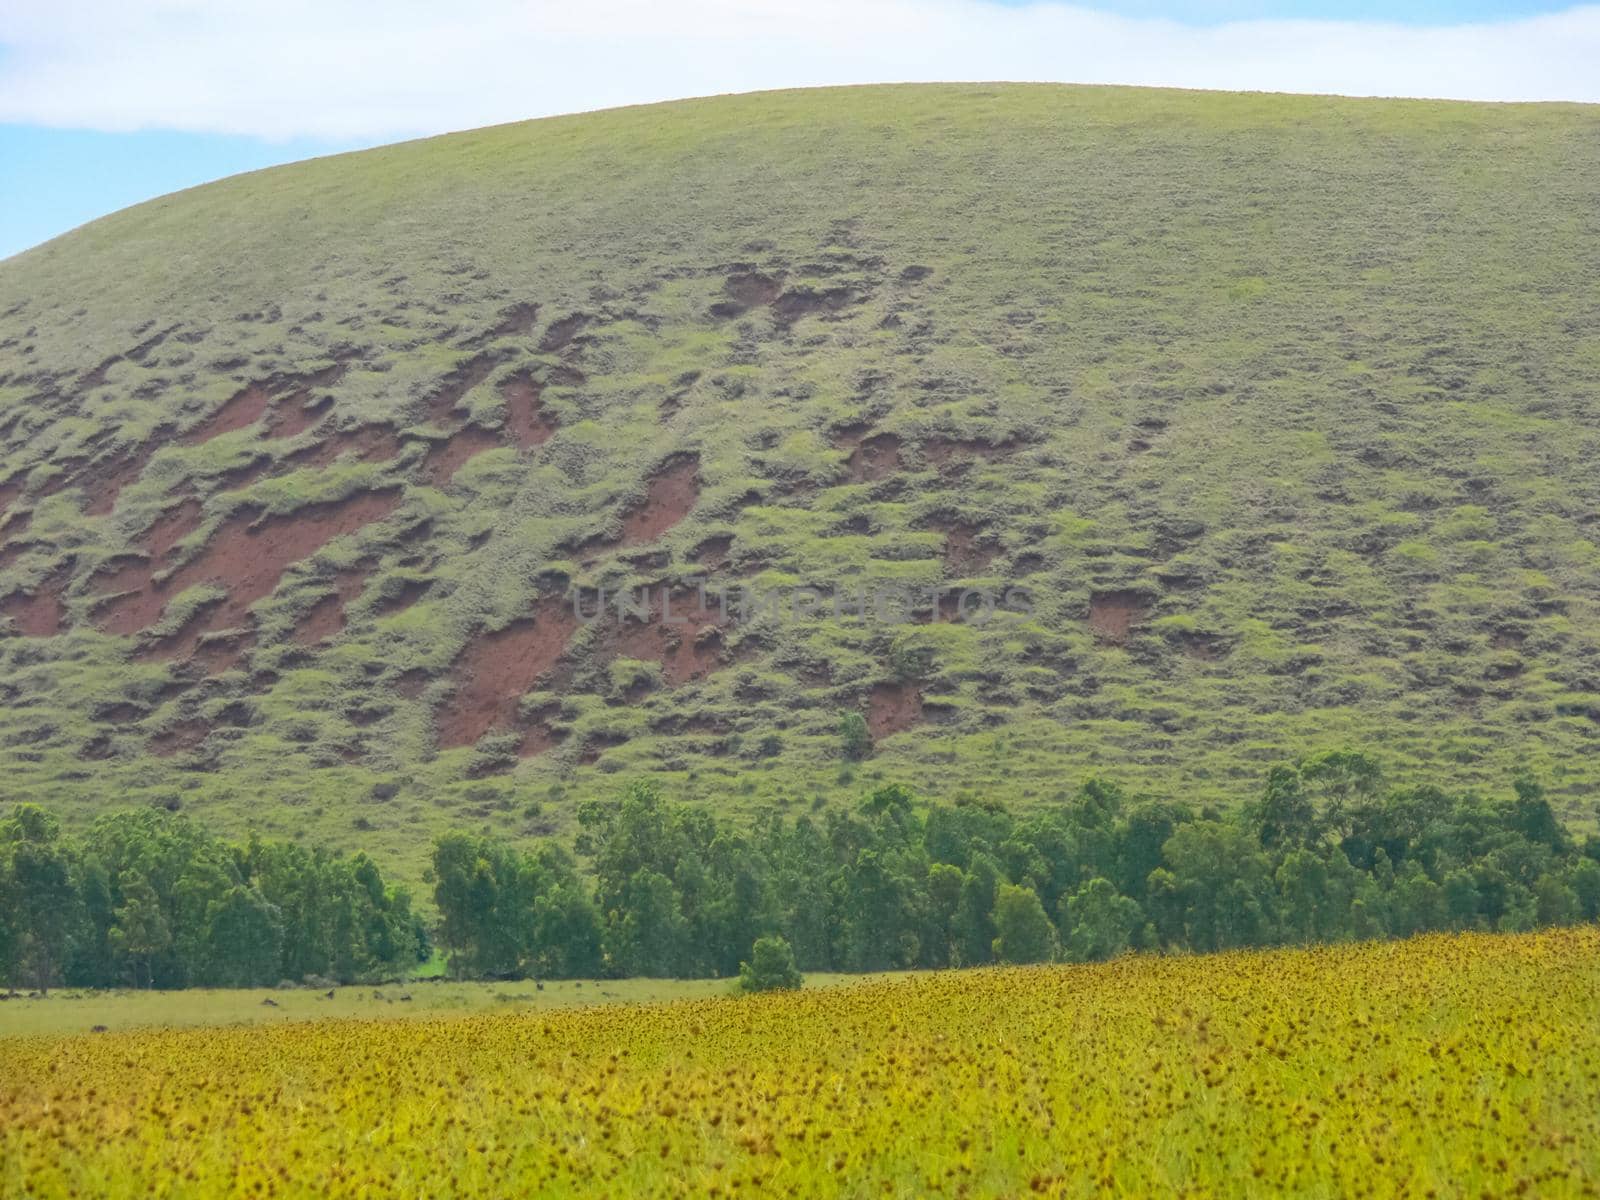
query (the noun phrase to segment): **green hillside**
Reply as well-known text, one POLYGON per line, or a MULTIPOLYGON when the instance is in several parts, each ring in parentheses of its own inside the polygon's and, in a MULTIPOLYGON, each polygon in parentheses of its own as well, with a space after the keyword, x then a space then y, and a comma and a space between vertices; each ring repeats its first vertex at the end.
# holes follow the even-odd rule
POLYGON ((1009 85, 860 88, 712 99, 503 126, 246 175, 126 210, 0 265, 0 604, 11 634, 0 641, 0 800, 37 799, 74 821, 129 802, 180 806, 214 826, 361 846, 415 866, 440 827, 562 835, 579 801, 640 773, 732 812, 844 800, 878 777, 1026 806, 1068 791, 1091 769, 1138 789, 1225 803, 1255 787, 1266 764, 1339 744, 1446 782, 1499 789, 1520 765, 1539 771, 1569 816, 1590 819, 1600 756, 1600 110, 1569 105, 1502 106, 1009 85), (568 588, 656 586, 682 598, 697 580, 753 588, 1025 588, 1032 616, 887 622, 832 613, 581 624, 560 598, 568 588), (858 765, 841 756, 840 710, 864 714, 874 747, 858 765))

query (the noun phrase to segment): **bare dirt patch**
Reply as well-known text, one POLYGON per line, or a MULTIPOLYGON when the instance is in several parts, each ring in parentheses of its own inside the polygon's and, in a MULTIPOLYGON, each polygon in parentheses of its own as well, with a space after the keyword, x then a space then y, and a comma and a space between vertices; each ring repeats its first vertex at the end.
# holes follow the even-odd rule
POLYGON ((726 299, 713 305, 711 311, 713 316, 724 319, 737 316, 753 308, 770 306, 780 297, 781 285, 778 280, 761 272, 747 271, 729 275, 725 280, 723 289, 726 299))
POLYGON ((923 718, 923 700, 920 692, 914 688, 898 682, 884 682, 873 686, 868 697, 867 723, 870 736, 876 740, 904 731, 921 722, 923 718))
POLYGON ((992 563, 998 553, 998 547, 991 543, 979 541, 980 528, 964 523, 954 523, 947 528, 944 560, 946 577, 960 578, 980 574, 992 563))
POLYGON ((201 522, 202 506, 199 500, 191 497, 184 500, 178 505, 163 512, 151 525, 144 536, 145 547, 152 561, 158 563, 165 559, 174 547, 196 530, 201 522))
POLYGON ((717 535, 700 542, 691 552, 690 559, 714 572, 720 570, 728 565, 734 539, 732 535, 717 535))
POLYGON ((112 512, 122 491, 138 479, 159 447, 158 441, 153 440, 130 455, 99 467, 91 467, 85 474, 86 515, 97 516, 112 512))
POLYGON ((347 624, 346 607, 362 594, 371 568, 359 567, 339 572, 335 577, 333 591, 320 599, 310 608, 295 630, 294 640, 303 645, 314 645, 341 633, 347 624))
POLYGON ((209 676, 243 665, 245 656, 256 640, 247 632, 233 632, 220 635, 208 635, 209 609, 197 614, 175 634, 140 647, 133 656, 140 661, 183 661, 195 663, 209 676))
POLYGON ((0 612, 11 619, 20 636, 39 638, 56 636, 64 630, 66 611, 62 598, 67 580, 63 573, 58 572, 29 591, 14 593, 0 602, 0 612))
POLYGON ((152 753, 161 757, 169 757, 190 751, 199 746, 209 734, 210 729, 207 723, 197 718, 179 722, 149 739, 148 746, 152 753))
POLYGON ((535 757, 559 746, 566 738, 566 732, 554 729, 546 720, 538 720, 528 729, 519 745, 517 753, 519 758, 535 757))
POLYGON ((443 487, 448 486, 456 473, 467 461, 486 451, 500 447, 502 443, 497 434, 474 425, 467 425, 449 437, 433 443, 424 459, 423 474, 434 486, 443 487))
POLYGON ((844 309, 857 300, 857 295, 852 288, 839 287, 821 290, 798 288, 784 292, 772 302, 773 311, 781 322, 792 323, 806 316, 835 313, 844 309))
POLYGON ((430 417, 437 420, 453 412, 467 393, 487 379, 502 359, 503 355, 495 353, 484 353, 473 356, 446 375, 440 385, 429 398, 426 406, 430 417))
POLYGON ((529 450, 542 444, 557 432, 557 424, 553 417, 542 409, 539 386, 527 375, 517 375, 506 382, 502 389, 502 396, 505 406, 505 430, 512 443, 522 450, 529 450))
POLYGON ((619 544, 623 546, 633 546, 653 542, 678 523, 692 511, 699 498, 699 458, 693 455, 678 455, 668 460, 649 482, 645 499, 623 516, 619 544))
POLYGON ((850 451, 846 463, 846 473, 849 481, 857 483, 878 481, 898 472, 902 467, 900 438, 892 434, 879 434, 865 438, 863 429, 843 430, 834 443, 838 449, 850 451))
POLYGON ((525 335, 530 333, 536 323, 539 312, 539 304, 531 302, 522 302, 512 306, 503 313, 501 321, 490 331, 493 337, 501 337, 525 335))
POLYGON ((674 688, 699 679, 729 664, 723 632, 730 619, 711 597, 703 607, 695 588, 672 592, 662 597, 659 589, 654 589, 648 619, 607 617, 601 637, 601 658, 606 661, 620 657, 659 664, 665 684, 674 688))
POLYGON ((263 384, 251 384, 233 396, 204 420, 183 436, 182 441, 191 445, 202 444, 223 434, 252 426, 262 419, 270 403, 271 394, 263 384))
POLYGON ((400 504, 399 490, 359 493, 340 501, 310 506, 287 515, 261 518, 257 509, 249 507, 225 519, 202 551, 161 581, 151 581, 142 588, 102 609, 101 624, 108 632, 126 635, 148 627, 160 616, 169 598, 200 584, 213 584, 226 589, 226 598, 208 611, 197 632, 238 627, 247 619, 249 607, 274 589, 287 567, 308 557, 336 538, 386 518, 400 504))
POLYGON ((1100 640, 1113 644, 1125 644, 1134 628, 1148 617, 1152 607, 1152 600, 1148 594, 1131 590, 1115 590, 1092 593, 1088 621, 1091 629, 1100 640))
POLYGON ((298 465, 317 467, 327 467, 346 454, 354 455, 359 461, 373 462, 386 461, 393 458, 400 452, 401 443, 391 428, 385 425, 364 425, 352 429, 339 431, 290 456, 290 461, 298 465))
POLYGON ((459 654, 454 665, 455 694, 435 715, 438 743, 442 749, 474 744, 491 729, 516 727, 520 698, 557 665, 580 622, 563 596, 541 600, 531 617, 518 620, 502 629, 473 637, 459 654))
POLYGON ((4 528, 12 505, 22 493, 26 482, 26 474, 15 476, 0 485, 0 528, 4 528))
POLYGON ((275 439, 285 439, 294 437, 320 423, 329 412, 332 401, 329 396, 313 397, 308 392, 300 391, 290 396, 275 406, 268 424, 267 435, 275 439))
POLYGON ((554 321, 547 329, 538 346, 542 352, 556 352, 568 346, 591 321, 591 317, 584 313, 574 313, 554 321))

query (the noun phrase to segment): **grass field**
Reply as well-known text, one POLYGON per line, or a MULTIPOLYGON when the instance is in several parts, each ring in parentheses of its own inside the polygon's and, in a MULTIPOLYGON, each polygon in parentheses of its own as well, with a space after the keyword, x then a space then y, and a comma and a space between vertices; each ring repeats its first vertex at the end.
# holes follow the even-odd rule
POLYGON ((1428 1196, 1594 1195, 1600 1178, 1600 930, 1535 935, 1431 937, 1411 942, 1175 959, 1128 958, 1093 966, 954 972, 756 998, 404 1021, 340 1020, 275 1026, 0 1040, 0 1191, 33 1197, 78 1196, 748 1195, 887 1196, 957 1195, 1428 1196))
MULTIPOLYGON (((328 991, 316 988, 262 989, 189 989, 170 991, 59 989, 42 998, 25 993, 0 1002, 0 1039, 43 1035, 65 1036, 89 1031, 270 1024, 347 1019, 390 1019, 547 1010, 611 1004, 635 1004, 712 998, 729 994, 733 982, 726 979, 639 979, 576 981, 457 982, 433 979, 375 986, 341 986, 328 991)), ((817 973, 807 977, 808 988, 829 988, 889 977, 817 973)))
POLYGON ((570 833, 576 804, 643 773, 732 813, 853 800, 877 779, 1035 806, 1101 771, 1138 790, 1228 804, 1257 787, 1266 765, 1334 746, 1366 749, 1445 786, 1501 788, 1519 766, 1539 772, 1571 821, 1588 824, 1600 768, 1600 348, 1595 196, 1600 190, 1600 111, 1568 105, 1477 105, 1073 87, 958 85, 823 90, 692 101, 499 127, 260 172, 138 206, 0 264, 0 612, 0 800, 30 798, 80 823, 114 802, 181 806, 212 828, 362 847, 416 880, 432 833, 458 827, 512 836, 570 833), (685 633, 570 624, 557 601, 565 587, 685 586, 694 578, 764 587, 1025 586, 1035 602, 1027 621, 890 625, 832 617, 701 624, 685 633), (859 768, 841 762, 838 710, 865 713, 876 753, 859 768))

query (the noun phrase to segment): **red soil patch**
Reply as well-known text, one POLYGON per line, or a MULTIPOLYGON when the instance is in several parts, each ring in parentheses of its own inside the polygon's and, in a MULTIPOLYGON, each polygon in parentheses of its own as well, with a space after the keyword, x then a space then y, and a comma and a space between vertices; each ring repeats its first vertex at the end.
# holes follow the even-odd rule
POLYGON ((797 288, 781 294, 772 303, 773 310, 780 320, 791 323, 806 316, 840 311, 855 301, 857 297, 852 289, 839 287, 819 291, 807 288, 797 288))
POLYGON ((694 548, 690 556, 693 561, 714 571, 720 570, 728 564, 734 538, 730 535, 718 535, 707 539, 694 548))
POLYGON ((446 375, 440 386, 428 400, 427 407, 430 416, 435 419, 441 418, 456 409, 465 395, 484 381, 493 371, 502 358, 500 354, 487 353, 474 356, 446 375))
POLYGON ((201 444, 221 435, 256 424, 266 412, 271 398, 267 388, 259 384, 251 384, 228 400, 209 417, 184 436, 182 440, 185 444, 201 444))
POLYGON ((540 343, 539 348, 542 352, 553 352, 564 348, 571 343, 591 319, 588 314, 576 313, 557 320, 550 325, 540 343))
POLYGON ((518 748, 518 758, 535 757, 548 751, 559 745, 565 740, 566 734, 552 729, 545 721, 540 721, 529 728, 518 748))
POLYGON ((218 490, 224 492, 236 492, 246 489, 263 476, 275 465, 271 456, 261 456, 240 467, 225 472, 219 477, 218 490))
POLYGON ((1151 602, 1148 595, 1135 591, 1118 590, 1094 593, 1090 599, 1089 625, 1099 639, 1115 644, 1125 643, 1133 627, 1147 618, 1151 609, 1151 602))
POLYGON ((512 442, 520 449, 527 450, 542 444, 556 432, 557 425, 553 418, 542 410, 539 387, 528 376, 520 375, 509 380, 501 390, 505 406, 505 429, 512 442))
POLYGON ((555 728, 553 722, 559 715, 559 705, 546 705, 531 716, 532 722, 525 732, 517 751, 518 758, 536 757, 564 743, 568 735, 567 731, 555 728))
POLYGON ((772 305, 778 298, 781 291, 781 283, 771 277, 759 272, 742 272, 728 276, 724 283, 724 292, 728 299, 712 306, 712 315, 719 318, 736 317, 752 308, 772 305))
POLYGON ((85 489, 87 501, 84 511, 86 515, 95 516, 104 515, 113 511, 121 491, 138 478, 154 453, 154 447, 148 447, 132 457, 112 466, 85 489))
POLYGON ((105 384, 107 374, 110 368, 119 362, 123 361, 123 355, 113 355, 105 360, 96 367, 81 376, 74 386, 76 390, 83 391, 97 388, 105 384))
POLYGON ((305 559, 336 538, 388 517, 400 503, 399 491, 361 493, 341 501, 311 506, 288 515, 257 519, 258 509, 245 509, 224 520, 202 552, 159 583, 153 582, 102 610, 101 624, 108 632, 127 635, 150 626, 161 615, 168 598, 199 584, 217 584, 227 589, 227 598, 208 612, 200 629, 213 630, 236 627, 244 623, 250 606, 273 591, 286 567, 305 559))
POLYGON ((765 306, 779 299, 781 284, 772 277, 759 272, 746 272, 729 276, 725 281, 724 290, 732 300, 745 307, 765 306))
POLYGON ((448 438, 433 443, 424 459, 423 470, 425 476, 437 487, 447 486, 455 474, 467 461, 481 453, 502 446, 500 438, 492 432, 470 424, 448 438))
POLYGON ((515 305, 505 311, 499 324, 495 326, 491 332, 491 336, 496 337, 523 335, 530 333, 537 320, 540 306, 536 303, 524 302, 515 305))
POLYGON ((180 722, 166 730, 153 736, 148 743, 150 751, 157 756, 168 757, 194 749, 202 743, 211 731, 204 721, 193 719, 180 722))
POLYGON ((978 542, 977 537, 979 530, 968 524, 954 524, 946 531, 945 568, 947 576, 964 577, 978 574, 987 568, 997 555, 999 549, 992 545, 978 542))
POLYGON ((605 659, 622 658, 656 662, 661 666, 663 679, 669 687, 677 687, 698 679, 728 664, 722 632, 729 619, 711 596, 702 608, 697 590, 690 589, 668 594, 664 602, 659 589, 653 590, 649 617, 643 621, 632 618, 618 619, 614 610, 602 639, 605 659))
POLYGON ((23 491, 26 481, 26 475, 15 477, 0 486, 0 529, 6 525, 5 517, 9 515, 10 507, 23 491))
POLYGON ((317 601, 307 613, 294 633, 294 640, 303 645, 314 645, 336 635, 346 627, 346 606, 361 595, 370 572, 370 568, 356 568, 336 574, 333 592, 317 601))
POLYGON ((533 616, 515 622, 501 630, 481 635, 468 642, 453 666, 457 692, 437 714, 438 745, 443 749, 473 744, 493 728, 512 728, 516 723, 520 698, 553 669, 580 623, 570 604, 562 597, 552 597, 540 602, 533 616))
POLYGON ((247 633, 228 636, 206 636, 211 621, 210 610, 200 612, 176 634, 140 648, 133 657, 142 661, 188 661, 200 665, 207 675, 215 675, 243 665, 246 653, 254 644, 254 636, 247 633))
POLYGON ((846 466, 849 480, 857 483, 878 481, 901 470, 900 440, 893 434, 881 434, 863 439, 856 435, 847 434, 837 444, 840 449, 852 447, 846 466))
POLYGON ((63 631, 66 613, 62 596, 67 580, 60 572, 39 584, 32 592, 12 594, 0 602, 0 612, 12 620, 19 635, 27 637, 54 637, 63 631))
POLYGON ((598 761, 606 750, 625 744, 629 739, 624 735, 601 732, 589 735, 582 752, 579 757, 579 762, 584 765, 591 765, 598 761))
POLYGON ((267 432, 269 436, 276 439, 291 438, 319 423, 324 418, 331 404, 331 397, 317 397, 311 404, 307 401, 313 399, 305 390, 292 395, 277 405, 272 414, 267 432))
POLYGON ((346 454, 354 454, 359 460, 369 462, 386 461, 396 456, 401 448, 398 438, 388 426, 368 425, 337 432, 290 456, 290 461, 299 465, 327 467, 346 454))
POLYGON ((103 622, 107 610, 120 606, 127 598, 123 593, 136 593, 149 584, 154 570, 149 560, 141 557, 119 556, 102 565, 91 580, 100 595, 120 597, 101 609, 98 619, 103 622))
POLYGON ((175 507, 165 511, 154 521, 145 534, 145 545, 152 561, 158 563, 167 557, 174 547, 198 528, 201 522, 202 506, 199 500, 189 497, 175 507))
POLYGON ((621 546, 630 546, 653 542, 688 515, 698 501, 699 491, 698 471, 700 462, 697 456, 685 455, 670 459, 650 481, 644 502, 625 515, 622 522, 621 546))
POLYGON ((920 692, 899 683, 880 683, 873 686, 869 695, 867 723, 870 736, 875 740, 890 736, 909 728, 923 719, 923 704, 920 692))
POLYGON ((31 512, 24 512, 10 522, 9 526, 4 527, 7 539, 4 550, 0 552, 0 566, 8 566, 18 558, 33 543, 22 540, 31 526, 31 512))

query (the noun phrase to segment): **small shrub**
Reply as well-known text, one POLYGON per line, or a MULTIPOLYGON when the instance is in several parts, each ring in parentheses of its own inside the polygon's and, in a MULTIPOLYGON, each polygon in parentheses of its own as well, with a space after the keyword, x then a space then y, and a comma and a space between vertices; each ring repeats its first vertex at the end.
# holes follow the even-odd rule
POLYGON ((783 937, 774 935, 757 939, 753 946, 750 961, 740 963, 739 990, 746 993, 797 989, 802 986, 803 978, 796 965, 790 945, 783 937))

